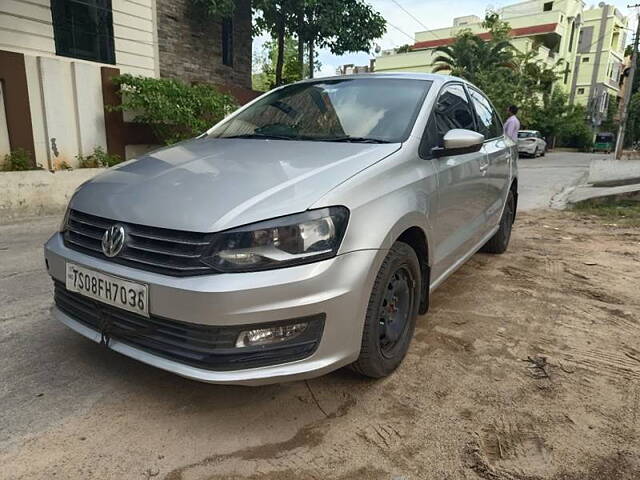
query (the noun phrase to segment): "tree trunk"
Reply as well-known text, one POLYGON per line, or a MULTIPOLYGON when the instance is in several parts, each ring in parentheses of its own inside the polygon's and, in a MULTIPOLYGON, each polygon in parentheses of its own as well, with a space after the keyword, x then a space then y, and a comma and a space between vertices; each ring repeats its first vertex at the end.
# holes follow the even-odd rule
POLYGON ((282 13, 278 16, 277 35, 277 55, 275 77, 275 82, 276 86, 282 85, 282 81, 284 61, 285 28, 284 17, 282 13))
POLYGON ((315 40, 311 39, 308 41, 309 57, 309 78, 314 78, 314 41, 315 40))
POLYGON ((297 60, 300 72, 300 78, 304 79, 305 76, 304 71, 304 40, 303 36, 304 26, 304 12, 301 8, 298 13, 297 24, 298 49, 297 54, 297 60))

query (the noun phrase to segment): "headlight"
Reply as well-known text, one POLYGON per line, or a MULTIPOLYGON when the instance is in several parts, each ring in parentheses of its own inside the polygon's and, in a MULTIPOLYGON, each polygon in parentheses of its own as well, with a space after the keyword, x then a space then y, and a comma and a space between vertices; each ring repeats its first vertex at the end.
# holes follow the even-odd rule
POLYGON ((67 205, 64 216, 58 230, 60 233, 64 233, 66 231, 69 217, 70 209, 69 205, 68 207, 67 205))
POLYGON ((203 262, 221 272, 238 272, 255 271, 279 268, 313 262, 333 257, 337 252, 345 232, 348 220, 349 212, 345 207, 329 207, 248 225, 217 234, 214 238, 209 252, 202 258, 203 262))

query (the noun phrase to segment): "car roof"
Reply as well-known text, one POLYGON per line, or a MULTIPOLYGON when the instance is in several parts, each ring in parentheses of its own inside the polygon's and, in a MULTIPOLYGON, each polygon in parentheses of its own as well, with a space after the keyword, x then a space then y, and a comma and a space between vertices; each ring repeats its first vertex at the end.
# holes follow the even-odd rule
POLYGON ((428 80, 438 84, 440 84, 454 80, 457 81, 472 85, 470 82, 461 78, 448 75, 430 73, 410 72, 384 72, 382 73, 366 73, 325 77, 315 78, 303 80, 296 83, 303 83, 344 79, 364 78, 371 79, 387 79, 391 78, 396 79, 423 80, 428 80))
POLYGON ((519 132, 530 133, 539 133, 539 131, 537 130, 519 130, 519 132))

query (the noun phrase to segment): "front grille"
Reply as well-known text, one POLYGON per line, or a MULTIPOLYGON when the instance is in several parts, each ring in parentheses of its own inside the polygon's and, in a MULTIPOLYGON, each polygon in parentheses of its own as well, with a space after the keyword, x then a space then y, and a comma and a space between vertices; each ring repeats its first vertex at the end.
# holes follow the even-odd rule
POLYGON ((108 219, 88 214, 71 209, 63 239, 66 246, 72 249, 113 262, 141 269, 174 276, 183 276, 214 273, 213 269, 200 261, 214 234, 188 232, 140 225, 108 219), (127 236, 124 248, 118 256, 109 259, 103 254, 101 242, 105 231, 116 223, 124 226, 127 236))
POLYGON ((111 338, 161 357, 201 368, 218 371, 235 370, 272 365, 303 359, 311 355, 318 347, 324 326, 324 314, 269 324, 259 325, 259 329, 286 323, 309 322, 309 326, 299 337, 276 344, 258 347, 235 348, 235 343, 240 332, 258 326, 231 326, 225 327, 186 323, 155 316, 148 318, 95 301, 76 293, 68 291, 62 282, 54 281, 56 306, 72 318, 99 333, 105 322, 109 322, 112 331, 111 338))

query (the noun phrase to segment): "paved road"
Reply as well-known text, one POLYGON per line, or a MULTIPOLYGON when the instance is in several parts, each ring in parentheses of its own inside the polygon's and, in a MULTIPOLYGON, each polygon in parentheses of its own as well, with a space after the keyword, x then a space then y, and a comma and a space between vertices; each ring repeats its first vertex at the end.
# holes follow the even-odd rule
MULTIPOLYGON (((125 418, 114 435, 136 435, 136 416, 145 417, 148 405, 160 420, 187 410, 190 414, 188 422, 180 425, 188 429, 185 436, 206 427, 201 423, 220 415, 227 416, 234 428, 220 433, 227 439, 226 450, 243 447, 248 438, 263 438, 272 441, 284 441, 309 423, 322 417, 323 413, 296 398, 309 399, 309 391, 303 382, 249 390, 239 387, 214 387, 189 381, 147 366, 101 348, 51 320, 49 314, 52 298, 52 285, 44 270, 41 245, 58 226, 59 218, 48 217, 0 226, 0 370, 0 452, 17 451, 34 437, 63 425, 82 424, 71 438, 65 439, 71 450, 91 435, 99 456, 101 428, 117 420, 111 417, 103 418, 99 405, 109 404, 125 418), (277 421, 283 409, 287 411, 286 418, 277 421)), ((521 161, 521 207, 525 209, 548 206, 552 196, 582 177, 593 155, 555 154, 542 159, 525 159, 521 161)), ((324 381, 324 392, 330 391, 332 385, 353 381, 347 373, 339 373, 324 381)), ((340 402, 327 397, 324 408, 331 414, 343 408, 340 402)), ((49 473, 55 472, 55 458, 49 464, 43 459, 49 473)), ((11 474, 0 469, 0 478, 11 478, 11 474)), ((168 431, 160 429, 154 432, 162 437, 168 431)), ((149 460, 152 468, 161 460, 149 460)))
POLYGON ((520 178, 519 185, 519 210, 528 210, 553 206, 562 206, 564 194, 568 193, 567 189, 576 185, 587 176, 590 162, 596 159, 602 159, 611 157, 604 154, 591 154, 562 152, 560 153, 548 153, 545 157, 533 158, 520 158, 519 163, 520 178))

